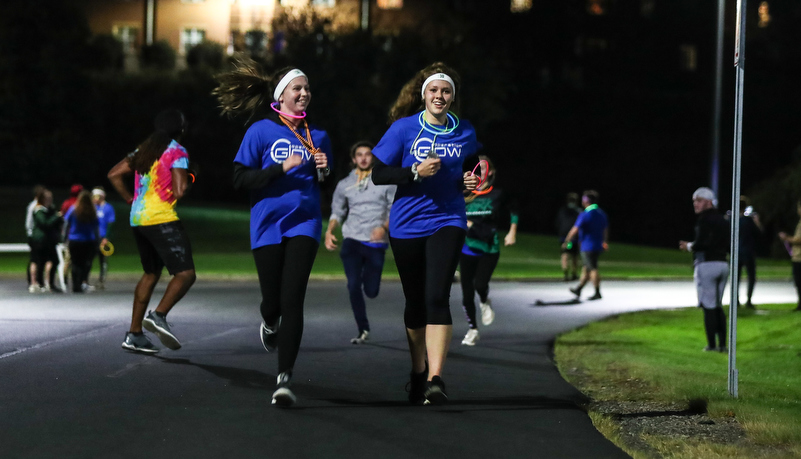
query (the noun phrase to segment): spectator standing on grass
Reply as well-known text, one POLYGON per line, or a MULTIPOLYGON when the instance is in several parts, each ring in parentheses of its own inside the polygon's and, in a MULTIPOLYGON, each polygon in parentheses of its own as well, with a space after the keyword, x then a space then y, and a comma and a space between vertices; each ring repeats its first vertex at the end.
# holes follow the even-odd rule
POLYGON ((60 211, 64 216, 72 206, 76 203, 79 193, 85 188, 80 184, 73 184, 70 189, 70 193, 68 198, 63 201, 60 208, 60 211))
POLYGON ((51 274, 54 270, 54 266, 57 262, 56 248, 63 222, 61 214, 53 207, 53 196, 50 190, 41 188, 37 197, 37 204, 34 209, 33 216, 33 227, 29 241, 31 248, 31 256, 30 273, 32 280, 28 290, 32 293, 52 291, 54 287, 51 287, 51 274))
MULTIPOLYGON (((97 186, 92 191, 92 198, 96 211, 99 223, 99 236, 101 240, 100 247, 102 248, 109 242, 111 226, 115 221, 115 212, 112 206, 106 200, 106 194, 103 186, 97 186)), ((108 268, 108 257, 104 255, 102 250, 99 250, 98 257, 100 268, 97 287, 99 289, 104 289, 104 285, 108 268)))
POLYGON ((738 279, 741 277, 744 266, 748 277, 747 288, 747 295, 746 308, 753 308, 752 297, 756 281, 756 256, 757 246, 763 229, 758 215, 753 209, 750 204, 750 200, 745 196, 741 196, 740 201, 740 213, 739 222, 740 234, 738 260, 738 279))
POLYGON ((579 197, 577 193, 570 192, 566 196, 566 200, 565 205, 558 210, 555 221, 555 225, 560 244, 561 252, 560 260, 565 282, 578 279, 578 262, 580 250, 577 236, 567 242, 566 238, 576 221, 581 212, 579 205, 579 197))
POLYGON ((373 184, 371 178, 374 161, 372 153, 373 143, 366 141, 360 141, 353 145, 350 153, 353 169, 349 175, 337 184, 333 197, 331 208, 331 214, 325 236, 325 246, 330 251, 335 250, 337 240, 333 232, 341 224, 343 239, 340 254, 346 274, 350 301, 358 330, 357 336, 350 341, 354 344, 361 344, 369 339, 370 329, 364 296, 375 298, 379 292, 386 251, 388 247, 388 219, 396 189, 396 185, 378 186, 373 184))
MULTIPOLYGON (((797 307, 793 310, 797 312, 801 310, 801 221, 800 219, 792 236, 784 232, 779 232, 778 237, 786 244, 790 245, 790 251, 792 266, 792 275, 798 296, 798 300, 797 307)), ((797 203, 797 212, 800 218, 801 216, 801 199, 797 203)))
POLYGON ((729 223, 717 210, 717 201, 714 193, 710 188, 700 187, 693 194, 693 210, 698 216, 695 227, 695 237, 693 241, 679 241, 679 249, 693 253, 694 279, 697 291, 699 306, 703 309, 707 346, 702 350, 724 352, 726 348, 726 318, 722 306, 722 299, 728 278, 728 268, 727 255, 730 240, 729 223))
POLYGON ((230 115, 244 114, 251 117, 259 115, 264 118, 253 123, 246 132, 233 162, 235 188, 249 190, 251 206, 251 245, 262 295, 260 335, 264 349, 269 352, 278 349, 278 374, 271 404, 287 408, 296 402, 296 397, 291 388, 292 377, 302 338, 304 325, 304 304, 308 282, 319 245, 322 229, 322 218, 320 204, 320 183, 329 175, 332 158, 331 143, 327 132, 308 122, 306 110, 312 98, 309 79, 300 69, 288 67, 268 76, 252 59, 240 59, 234 70, 218 76, 219 85, 214 91, 223 113, 230 115))
MULTIPOLYGON (((29 202, 26 208, 25 228, 26 234, 27 242, 31 251, 31 255, 33 255, 33 247, 31 239, 34 228, 34 211, 38 203, 38 199, 39 193, 45 188, 41 185, 36 185, 33 189, 33 200, 29 202)), ((32 282, 31 273, 31 265, 33 261, 32 257, 30 261, 26 266, 26 276, 29 289, 33 284, 40 285, 44 284, 44 280, 42 278, 36 279, 32 282)))
POLYGON ((65 238, 67 242, 71 260, 72 293, 82 293, 94 290, 94 287, 88 284, 88 278, 94 257, 98 251, 99 243, 99 223, 90 193, 86 191, 81 191, 75 203, 67 212, 64 217, 65 223, 65 238))
POLYGON ((600 275, 598 269, 598 261, 601 253, 608 249, 608 219, 605 213, 598 207, 599 193, 594 190, 586 190, 582 196, 582 205, 585 209, 579 216, 565 238, 561 248, 566 249, 568 243, 578 236, 583 265, 579 285, 569 290, 579 298, 584 287, 590 280, 595 288, 595 293, 588 300, 597 300, 602 298, 600 291, 600 275))
POLYGON ((196 280, 191 244, 175 210, 176 202, 184 197, 189 187, 189 159, 187 151, 178 143, 185 131, 187 124, 183 112, 173 109, 160 112, 156 117, 154 123, 155 130, 135 151, 122 160, 109 171, 108 178, 121 197, 131 204, 130 222, 144 272, 135 289, 131 324, 122 344, 123 349, 146 353, 154 353, 159 351, 143 333, 143 328, 157 335, 163 345, 173 350, 180 349, 181 344, 166 320, 167 315, 184 296, 196 280), (145 314, 164 266, 172 276, 156 309, 145 314), (124 176, 134 175, 134 194, 125 187, 124 176))

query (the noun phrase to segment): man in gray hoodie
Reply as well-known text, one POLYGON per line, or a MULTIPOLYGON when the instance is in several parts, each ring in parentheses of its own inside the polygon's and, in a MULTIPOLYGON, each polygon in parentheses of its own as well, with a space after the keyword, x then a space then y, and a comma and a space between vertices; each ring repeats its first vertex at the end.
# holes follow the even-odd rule
POLYGON ((333 231, 341 225, 343 239, 340 254, 345 270, 351 305, 358 328, 358 335, 350 341, 354 344, 360 344, 368 340, 370 329, 366 313, 365 295, 369 298, 374 298, 378 295, 386 250, 388 246, 388 219, 396 189, 395 185, 375 186, 370 178, 373 166, 372 143, 364 140, 352 145, 350 154, 354 168, 349 175, 338 183, 333 196, 331 215, 325 235, 325 246, 330 252, 337 248, 337 239, 333 231))

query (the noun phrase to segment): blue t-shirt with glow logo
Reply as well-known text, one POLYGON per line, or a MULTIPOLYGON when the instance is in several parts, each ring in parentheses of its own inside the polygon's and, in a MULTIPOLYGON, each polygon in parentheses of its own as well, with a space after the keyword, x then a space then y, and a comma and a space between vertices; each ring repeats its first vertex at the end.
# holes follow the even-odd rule
POLYGON ((419 121, 419 114, 397 120, 393 123, 373 150, 373 155, 386 165, 407 168, 426 159, 432 148, 441 160, 441 167, 436 174, 421 181, 398 185, 390 215, 389 229, 391 237, 405 239, 429 236, 444 226, 455 226, 466 230, 466 219, 463 193, 463 164, 465 159, 476 153, 479 147, 473 126, 466 120, 462 120, 454 131, 448 134, 434 134, 422 128, 419 121))
MULTIPOLYGON (((234 161, 252 169, 265 169, 276 164, 281 164, 291 155, 302 155, 304 163, 292 169, 265 187, 250 191, 251 207, 250 231, 252 249, 281 242, 283 237, 308 236, 320 241, 322 222, 320 204, 320 192, 315 164, 312 156, 291 131, 287 127, 266 119, 254 123, 246 133, 234 161)), ((314 146, 321 149, 327 155, 329 168, 333 167, 331 143, 327 133, 310 125, 311 134, 314 146)), ((305 128, 301 125, 298 132, 305 136, 305 128)))

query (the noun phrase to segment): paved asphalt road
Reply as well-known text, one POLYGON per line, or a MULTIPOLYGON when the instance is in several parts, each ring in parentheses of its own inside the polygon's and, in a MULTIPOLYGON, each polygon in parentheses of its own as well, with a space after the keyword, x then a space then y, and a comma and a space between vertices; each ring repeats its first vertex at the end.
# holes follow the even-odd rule
MULTIPOLYGON (((612 314, 648 308, 691 307, 695 301, 691 282, 606 282, 603 300, 561 305, 572 297, 563 283, 495 283, 491 294, 497 314, 496 323, 482 329, 479 344, 473 348, 459 345, 466 330, 457 285, 453 290, 454 340, 444 375, 452 403, 443 407, 408 407, 404 389, 410 365, 402 323, 402 296, 398 282, 386 282, 378 299, 367 302, 373 337, 367 345, 351 345, 348 340, 357 334, 343 282, 312 281, 307 297, 305 334, 293 381, 299 403, 285 411, 270 406, 276 371, 276 356, 264 352, 259 340, 258 291, 255 283, 199 282, 169 317, 184 346, 179 352, 165 349, 155 357, 126 352, 119 347, 128 323, 133 282, 114 282, 106 291, 83 295, 31 295, 19 281, 0 280, 0 458, 204 458, 208 457, 325 458, 620 458, 629 457, 597 432, 580 406, 583 396, 560 377, 550 357, 550 343, 557 334, 612 314)), ((755 302, 793 302, 796 297, 789 283, 758 283, 755 302)), ((699 348, 703 340, 699 315, 699 348)))

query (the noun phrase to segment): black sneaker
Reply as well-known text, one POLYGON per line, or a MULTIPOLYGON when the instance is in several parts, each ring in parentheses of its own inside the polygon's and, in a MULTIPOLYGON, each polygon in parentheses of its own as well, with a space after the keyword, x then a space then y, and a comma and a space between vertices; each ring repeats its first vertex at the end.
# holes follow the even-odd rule
POLYGON ((277 342, 277 335, 278 329, 277 325, 272 327, 268 327, 265 322, 262 322, 260 329, 260 337, 264 348, 267 352, 271 352, 275 351, 277 342))
POLYGON ((159 352, 159 349, 155 347, 152 343, 144 334, 136 335, 131 332, 127 332, 123 341, 121 347, 125 349, 137 352, 152 354, 159 352))
POLYGON ((434 376, 431 381, 427 382, 425 394, 425 405, 442 405, 447 403, 448 397, 445 391, 445 384, 439 376, 434 376))
POLYGON ((581 288, 575 287, 577 288, 570 288, 569 291, 575 295, 578 296, 580 296, 581 292, 581 288))
POLYGON ((277 388, 272 397, 272 404, 281 407, 288 407, 294 404, 296 400, 296 397, 290 388, 292 375, 291 371, 280 373, 277 378, 277 388))
POLYGON ((421 405, 425 404, 425 396, 426 384, 428 373, 428 368, 426 364, 426 369, 420 373, 410 373, 410 381, 406 384, 406 389, 408 393, 408 399, 410 404, 415 405, 421 405))
POLYGON ((147 330, 157 335, 163 345, 172 350, 177 350, 181 348, 181 344, 175 335, 171 332, 170 327, 165 318, 151 311, 150 311, 143 321, 143 327, 147 330))
POLYGON ((588 300, 597 300, 602 298, 600 292, 596 292, 593 296, 589 297, 588 300))

